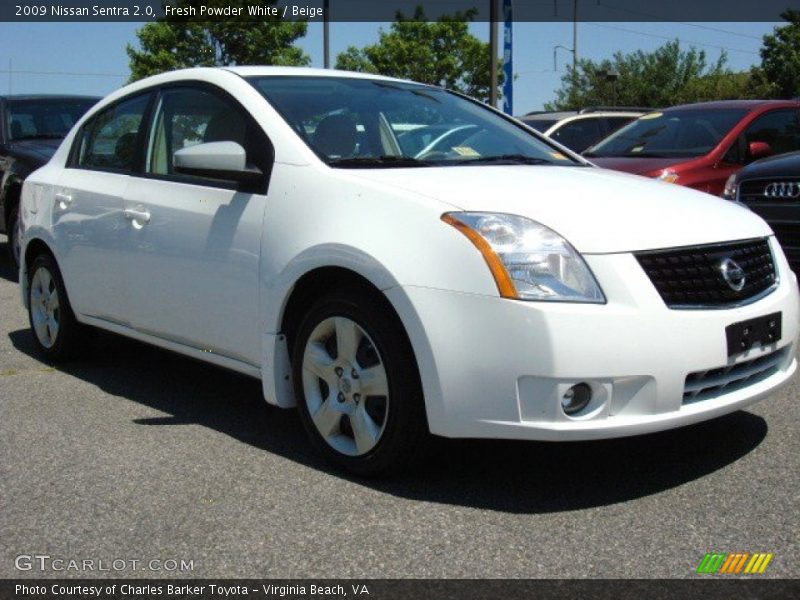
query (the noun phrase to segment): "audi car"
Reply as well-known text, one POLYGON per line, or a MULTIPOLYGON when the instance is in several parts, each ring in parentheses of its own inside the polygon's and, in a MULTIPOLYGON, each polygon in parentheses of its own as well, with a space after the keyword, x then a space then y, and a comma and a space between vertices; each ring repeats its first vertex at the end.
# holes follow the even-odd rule
POLYGON ((22 203, 21 297, 29 315, 33 343, 48 361, 69 360, 90 343, 89 328, 98 328, 153 344, 260 380, 266 402, 298 410, 312 446, 338 466, 364 476, 399 469, 424 455, 428 437, 581 440, 636 435, 687 425, 744 408, 785 384, 796 370, 795 348, 800 320, 797 282, 769 225, 741 205, 677 186, 601 169, 491 107, 441 88, 373 75, 307 68, 244 67, 184 69, 139 81, 110 94, 76 124, 50 162, 25 180, 22 203), (416 148, 404 150, 400 137, 410 124, 462 123, 470 133, 456 145, 420 155, 416 148))
POLYGON ((800 152, 794 152, 765 159, 755 162, 729 177, 723 193, 724 198, 741 202, 767 221, 784 251, 794 272, 800 268, 800 152))

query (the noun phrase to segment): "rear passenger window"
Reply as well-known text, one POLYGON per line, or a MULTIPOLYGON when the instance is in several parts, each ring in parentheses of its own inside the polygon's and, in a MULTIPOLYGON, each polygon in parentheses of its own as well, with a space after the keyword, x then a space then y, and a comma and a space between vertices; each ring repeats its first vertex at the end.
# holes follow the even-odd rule
POLYGON ((82 168, 129 172, 135 170, 140 137, 140 130, 150 97, 146 94, 119 103, 93 117, 84 127, 77 158, 77 166, 82 168))

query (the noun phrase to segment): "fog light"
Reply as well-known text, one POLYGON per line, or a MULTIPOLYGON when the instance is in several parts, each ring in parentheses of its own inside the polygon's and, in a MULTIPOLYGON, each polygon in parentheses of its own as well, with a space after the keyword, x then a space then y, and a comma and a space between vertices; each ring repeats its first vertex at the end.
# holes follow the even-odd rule
POLYGON ((579 383, 569 388, 565 393, 561 400, 562 411, 567 415, 573 415, 583 410, 590 403, 592 396, 592 391, 590 386, 586 383, 579 383))

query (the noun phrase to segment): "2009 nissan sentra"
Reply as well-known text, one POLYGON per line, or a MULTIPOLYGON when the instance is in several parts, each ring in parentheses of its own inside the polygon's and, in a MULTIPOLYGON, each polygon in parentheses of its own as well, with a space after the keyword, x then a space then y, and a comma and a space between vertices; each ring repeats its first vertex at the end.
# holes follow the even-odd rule
POLYGON ((341 467, 365 475, 396 468, 415 455, 427 436, 570 440, 626 436, 677 427, 735 411, 769 394, 792 377, 799 318, 797 283, 768 225, 745 208, 689 189, 596 168, 523 125, 475 101, 438 88, 377 76, 303 69, 242 67, 177 71, 143 80, 111 94, 78 122, 48 165, 29 176, 23 191, 21 291, 38 348, 50 360, 67 359, 82 347, 88 327, 103 328, 261 379, 266 400, 281 407, 297 407, 314 446, 341 467), (459 132, 447 137, 442 123, 459 132))

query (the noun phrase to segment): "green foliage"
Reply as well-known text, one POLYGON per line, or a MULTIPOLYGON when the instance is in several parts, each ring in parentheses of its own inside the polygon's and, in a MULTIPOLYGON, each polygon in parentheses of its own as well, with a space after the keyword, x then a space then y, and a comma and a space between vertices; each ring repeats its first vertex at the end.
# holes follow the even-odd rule
MULTIPOLYGON (((459 91, 487 102, 490 95, 490 66, 486 58, 490 55, 489 44, 482 42, 469 32, 469 22, 476 16, 476 10, 458 12, 451 16, 444 15, 434 22, 427 21, 422 7, 418 6, 410 19, 398 12, 395 21, 388 32, 381 29, 378 43, 359 49, 352 46, 337 56, 336 68, 348 70, 382 74, 436 85, 459 91)), ((502 73, 498 65, 498 74, 502 86, 502 73)))
POLYGON ((662 107, 691 102, 727 99, 769 97, 771 89, 758 69, 737 74, 726 68, 727 56, 723 53, 715 63, 709 65, 704 51, 695 49, 681 50, 679 40, 667 43, 652 52, 637 51, 629 54, 616 53, 610 61, 579 60, 575 73, 571 68, 562 79, 562 87, 557 91, 555 101, 546 105, 547 109, 562 110, 604 105, 662 107), (618 74, 617 81, 610 81, 607 76, 610 71, 618 74))
MULTIPOLYGON (((203 21, 199 15, 195 17, 167 17, 162 20, 145 24, 137 33, 140 49, 135 48, 129 44, 127 48, 132 81, 162 72, 187 67, 233 65, 308 65, 311 59, 294 43, 306 34, 308 23, 283 21, 276 17, 272 18, 263 17, 256 22, 234 17, 213 21, 203 21)), ((245 7, 251 3, 246 0, 203 0, 205 6, 230 6, 245 7)), ((178 7, 198 6, 196 0, 174 0, 170 3, 178 7)), ((275 0, 267 0, 263 4, 273 4, 275 0)))
POLYGON ((800 11, 789 10, 780 15, 788 24, 780 27, 776 27, 772 35, 765 35, 762 47, 760 51, 764 80, 770 83, 775 97, 790 98, 800 96, 800 11))

